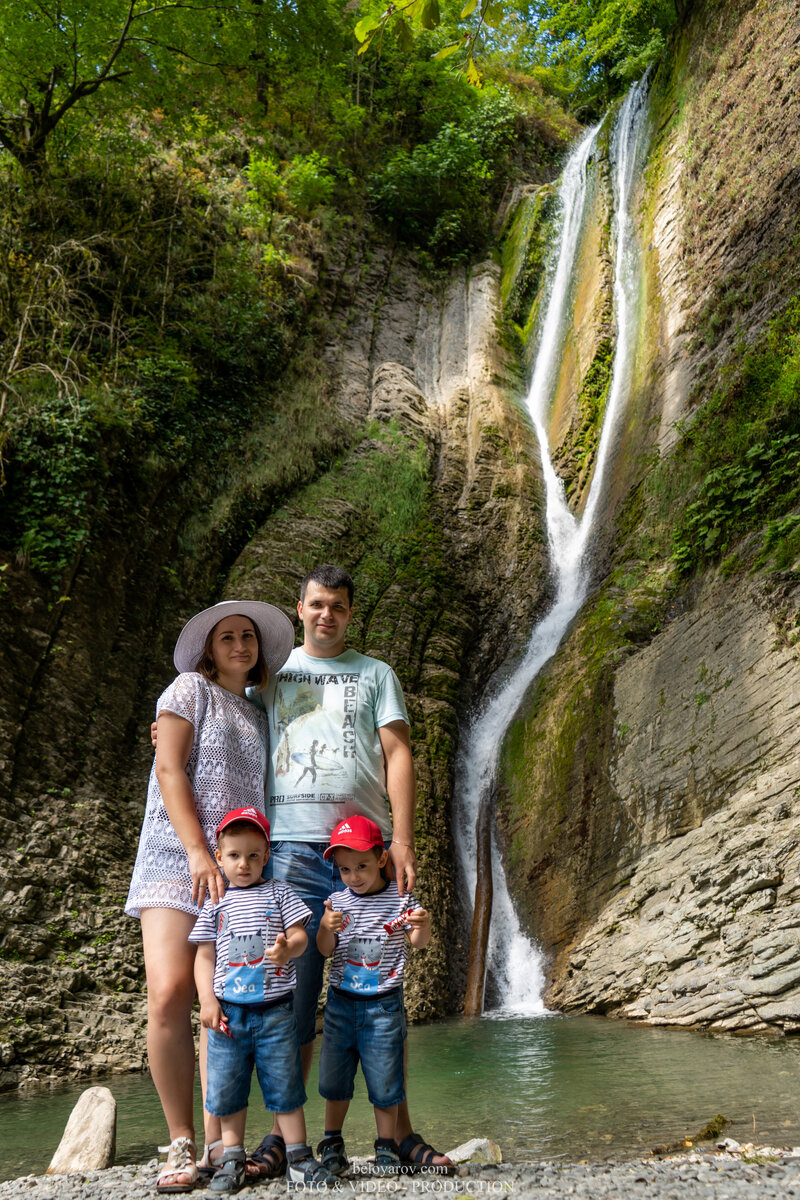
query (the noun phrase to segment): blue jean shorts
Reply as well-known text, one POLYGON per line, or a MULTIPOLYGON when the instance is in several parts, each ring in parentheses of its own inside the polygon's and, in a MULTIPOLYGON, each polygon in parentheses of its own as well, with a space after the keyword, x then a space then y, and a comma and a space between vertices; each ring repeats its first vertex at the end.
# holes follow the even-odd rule
POLYGON ((360 1060, 370 1103, 377 1108, 389 1108, 405 1100, 404 1079, 404 1044, 407 1034, 402 987, 374 996, 351 996, 337 988, 330 988, 327 995, 322 1043, 319 1065, 319 1090, 324 1099, 343 1102, 352 1098, 355 1075, 360 1060))
POLYGON ((289 1113, 303 1106, 307 1099, 302 1075, 299 1045, 291 996, 287 996, 286 1000, 264 1009, 225 1002, 221 1002, 231 1036, 209 1029, 208 1043, 206 1112, 218 1117, 230 1116, 247 1107, 253 1068, 255 1066, 266 1109, 278 1113, 289 1113))
POLYGON ((317 949, 316 936, 324 909, 324 902, 332 892, 345 889, 333 860, 325 860, 322 855, 329 845, 328 841, 316 843, 278 840, 272 843, 270 856, 265 871, 266 877, 284 880, 310 908, 312 916, 307 926, 308 944, 303 954, 294 960, 296 979, 294 998, 294 1008, 300 1045, 305 1045, 314 1041, 316 1034, 316 1015, 323 982, 324 958, 317 949))

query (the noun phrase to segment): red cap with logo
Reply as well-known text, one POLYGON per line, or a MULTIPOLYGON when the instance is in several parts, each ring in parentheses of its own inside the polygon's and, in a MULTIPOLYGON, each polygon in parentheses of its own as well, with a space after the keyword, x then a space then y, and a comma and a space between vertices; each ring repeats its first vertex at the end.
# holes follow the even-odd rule
POLYGON ((232 810, 226 814, 216 829, 217 840, 225 828, 236 822, 247 822, 257 826, 266 838, 268 846, 270 842, 270 824, 266 816, 254 807, 245 807, 232 810))
POLYGON ((339 822, 331 834, 329 847, 325 851, 323 857, 329 859, 336 848, 346 848, 358 851, 365 851, 374 848, 384 849, 384 838, 377 824, 369 818, 359 815, 354 815, 339 822))

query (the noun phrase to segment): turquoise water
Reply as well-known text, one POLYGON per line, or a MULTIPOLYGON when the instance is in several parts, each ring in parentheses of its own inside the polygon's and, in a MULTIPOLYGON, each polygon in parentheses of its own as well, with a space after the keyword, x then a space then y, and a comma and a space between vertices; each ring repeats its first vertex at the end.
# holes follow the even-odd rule
MULTIPOLYGON (((720 1112, 733 1122, 727 1132, 738 1139, 800 1145, 800 1041, 741 1038, 645 1028, 597 1018, 537 1017, 489 1017, 474 1021, 456 1020, 412 1028, 409 1032, 409 1100, 415 1127, 440 1148, 450 1148, 474 1136, 489 1136, 501 1144, 506 1160, 603 1158, 647 1154, 652 1145, 689 1136, 720 1112)), ((47 1167, 78 1095, 90 1082, 71 1088, 0 1096, 0 1179, 41 1172, 47 1167)), ((100 1081, 110 1087, 118 1103, 117 1162, 146 1161, 167 1137, 155 1092, 147 1076, 116 1076, 100 1081)), ((345 1131, 349 1147, 356 1153, 372 1152, 373 1118, 360 1081, 345 1131)), ((259 1141, 268 1124, 254 1083, 248 1127, 248 1144, 259 1141)), ((310 1138, 316 1143, 322 1132, 323 1106, 312 1090, 306 1111, 310 1138)))

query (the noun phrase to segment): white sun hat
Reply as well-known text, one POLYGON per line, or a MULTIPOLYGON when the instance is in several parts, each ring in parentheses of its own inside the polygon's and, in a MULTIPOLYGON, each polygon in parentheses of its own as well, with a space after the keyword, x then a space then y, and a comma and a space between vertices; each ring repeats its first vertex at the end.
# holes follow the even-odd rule
POLYGON ((202 654, 208 634, 224 618, 238 615, 248 618, 258 629, 260 635, 263 655, 271 678, 280 670, 291 652, 294 642, 294 628, 290 619, 277 607, 269 603, 249 600, 226 600, 195 614, 184 626, 177 640, 174 653, 174 664, 179 672, 193 671, 202 654))

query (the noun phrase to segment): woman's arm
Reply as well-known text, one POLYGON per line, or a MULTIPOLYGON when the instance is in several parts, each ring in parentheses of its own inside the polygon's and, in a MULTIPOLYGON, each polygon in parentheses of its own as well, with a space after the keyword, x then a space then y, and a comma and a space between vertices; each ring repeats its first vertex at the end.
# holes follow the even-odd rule
POLYGON ((159 716, 159 730, 155 770, 164 804, 171 823, 187 854, 192 883, 192 901, 202 905, 209 899, 216 905, 224 894, 225 887, 222 875, 208 852, 197 815, 195 801, 185 769, 192 749, 193 729, 191 722, 168 711, 162 711, 159 716))

